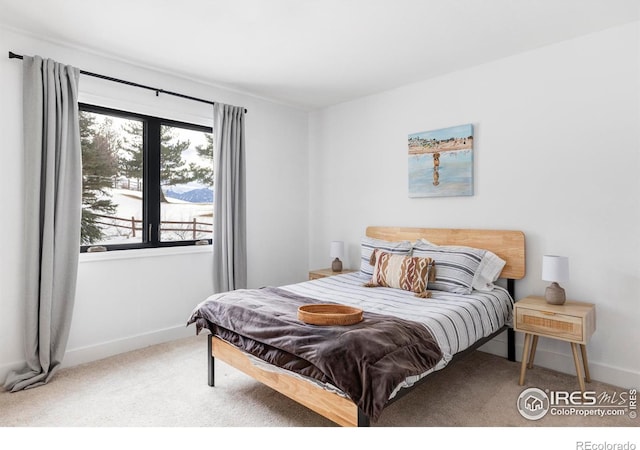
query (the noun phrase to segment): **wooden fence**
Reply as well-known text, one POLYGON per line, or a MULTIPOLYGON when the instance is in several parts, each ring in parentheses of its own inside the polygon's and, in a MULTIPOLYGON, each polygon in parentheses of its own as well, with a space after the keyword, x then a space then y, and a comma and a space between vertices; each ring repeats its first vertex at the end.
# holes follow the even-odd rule
POLYGON ((142 191, 143 184, 141 179, 133 179, 122 177, 112 177, 112 187, 118 189, 124 189, 138 191, 142 191))
MULTIPOLYGON (((193 240, 198 240, 197 233, 211 233, 213 229, 212 223, 198 222, 195 218, 189 221, 160 221, 160 232, 178 232, 191 234, 193 240)), ((124 218, 106 215, 94 214, 99 220, 95 220, 97 224, 105 226, 123 229, 127 229, 131 231, 131 237, 136 237, 136 233, 142 232, 142 219, 137 219, 133 216, 130 218, 124 218), (99 219, 108 220, 113 222, 105 222, 99 219)))

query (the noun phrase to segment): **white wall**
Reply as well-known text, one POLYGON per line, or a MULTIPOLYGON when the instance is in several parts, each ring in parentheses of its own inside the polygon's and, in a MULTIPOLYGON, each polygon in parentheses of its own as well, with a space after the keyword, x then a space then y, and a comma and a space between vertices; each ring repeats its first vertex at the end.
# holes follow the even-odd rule
MULTIPOLYGON (((307 128, 308 116, 306 112, 264 100, 81 51, 0 28, 0 39, 4 51, 47 57, 91 71, 197 97, 246 107, 248 258, 248 287, 287 284, 306 279, 308 256, 307 128)), ((211 247, 144 250, 81 255, 75 307, 65 366, 101 358, 116 353, 196 333, 194 327, 184 327, 191 310, 212 291, 211 247)), ((3 175, 0 179, 0 235, 3 239, 0 261, 0 380, 12 368, 20 366, 23 360, 23 311, 21 294, 22 186, 22 95, 21 62, 7 59, 5 53, 0 59, 0 134, 2 141, 0 160, 3 175)), ((207 125, 212 125, 212 109, 210 105, 180 99, 89 77, 80 76, 81 101, 207 125)))
MULTIPOLYGON (((523 230, 526 235, 527 278, 516 283, 517 298, 542 293, 547 283, 540 279, 542 254, 569 255, 571 280, 564 284, 568 297, 597 304, 597 330, 588 347, 592 378, 629 387, 640 385, 640 359, 637 351, 640 340, 640 163, 639 26, 636 22, 462 71, 331 107, 311 114, 309 132, 310 162, 310 266, 327 267, 329 241, 336 239, 345 240, 349 251, 345 266, 359 267, 359 240, 368 225, 511 229, 523 230), (407 190, 407 134, 467 123, 474 124, 475 193, 473 197, 408 199, 407 190)), ((569 344, 541 339, 535 363, 575 374, 569 344)), ((503 353, 506 345, 499 343, 486 347, 489 351, 503 353)))

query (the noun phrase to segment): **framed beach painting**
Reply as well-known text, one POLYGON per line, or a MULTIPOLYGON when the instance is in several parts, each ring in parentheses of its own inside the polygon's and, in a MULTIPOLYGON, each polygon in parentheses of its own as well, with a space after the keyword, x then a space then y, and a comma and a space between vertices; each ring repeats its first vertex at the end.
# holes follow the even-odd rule
POLYGON ((409 134, 408 139, 408 159, 409 197, 428 197, 469 196, 473 195, 473 124, 466 124, 452 127, 409 134))

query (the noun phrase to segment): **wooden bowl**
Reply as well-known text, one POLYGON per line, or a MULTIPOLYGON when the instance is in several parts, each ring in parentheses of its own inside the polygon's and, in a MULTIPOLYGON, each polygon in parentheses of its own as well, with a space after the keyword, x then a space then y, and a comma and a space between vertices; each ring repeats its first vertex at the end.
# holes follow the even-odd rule
POLYGON ((345 305, 333 304, 310 304, 298 307, 298 319, 308 324, 319 325, 351 325, 359 322, 363 320, 363 310, 345 305))

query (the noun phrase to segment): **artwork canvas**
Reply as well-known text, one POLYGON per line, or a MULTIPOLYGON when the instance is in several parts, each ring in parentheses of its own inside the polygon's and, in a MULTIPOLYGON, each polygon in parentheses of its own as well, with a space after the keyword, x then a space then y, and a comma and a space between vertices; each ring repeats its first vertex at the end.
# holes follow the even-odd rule
POLYGON ((408 140, 409 197, 473 196, 473 124, 466 124, 447 128, 410 134, 408 140))

